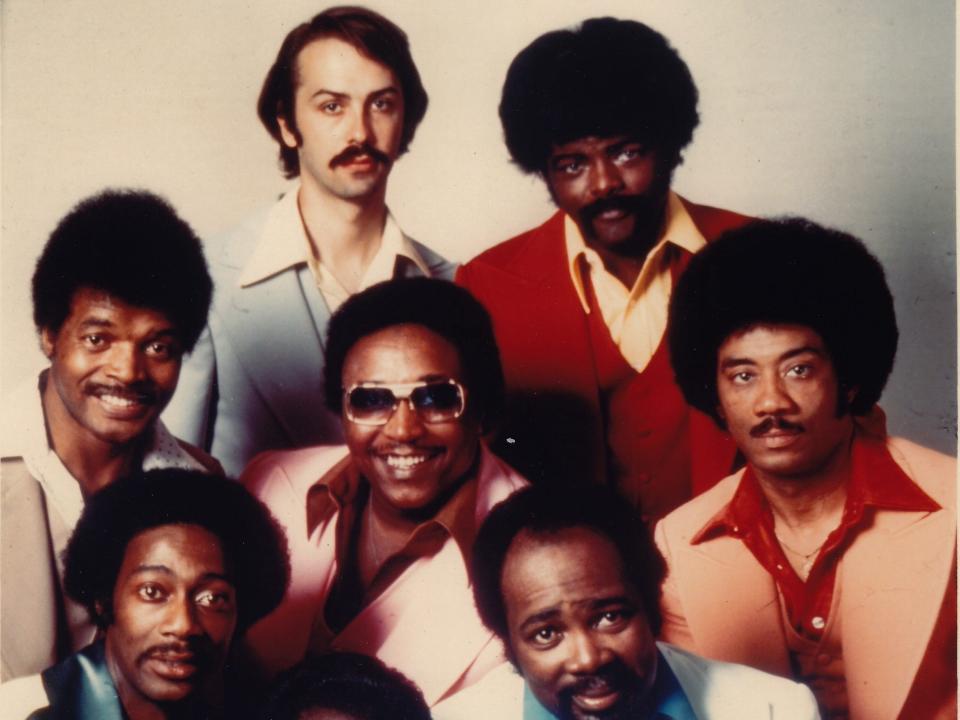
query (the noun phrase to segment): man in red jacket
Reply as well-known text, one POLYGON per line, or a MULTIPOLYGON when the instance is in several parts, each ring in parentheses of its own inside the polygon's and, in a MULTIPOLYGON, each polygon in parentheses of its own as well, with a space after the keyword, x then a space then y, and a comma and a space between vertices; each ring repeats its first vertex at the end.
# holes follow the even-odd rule
POLYGON ((661 516, 731 471, 736 448, 706 417, 688 407, 676 387, 663 340, 671 288, 691 255, 720 233, 745 222, 744 216, 687 202, 670 190, 672 174, 698 122, 696 87, 684 62, 663 36, 641 23, 602 17, 539 37, 513 60, 504 85, 500 110, 507 146, 520 169, 542 176, 559 211, 541 226, 490 249, 460 269, 457 279, 483 302, 492 315, 510 394, 509 410, 496 447, 505 458, 534 481, 555 482, 591 478, 612 484, 649 519, 661 516))

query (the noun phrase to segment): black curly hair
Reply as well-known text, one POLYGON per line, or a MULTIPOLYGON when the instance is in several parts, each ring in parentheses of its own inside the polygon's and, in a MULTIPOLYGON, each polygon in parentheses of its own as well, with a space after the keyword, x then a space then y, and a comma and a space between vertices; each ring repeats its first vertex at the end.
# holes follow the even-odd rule
POLYGON ((794 217, 757 221, 724 234, 693 257, 672 294, 668 328, 669 349, 676 380, 689 404, 712 416, 721 427, 725 426, 718 412, 717 373, 718 349, 730 335, 756 325, 773 324, 801 325, 813 329, 823 341, 839 379, 838 414, 865 415, 879 399, 893 366, 898 339, 894 304, 881 264, 857 238, 840 231, 826 228, 808 220, 794 217), (848 404, 848 392, 855 391, 848 404))
POLYGON ((502 589, 502 574, 507 555, 514 540, 522 531, 541 538, 572 528, 587 528, 609 539, 618 550, 627 579, 640 594, 646 619, 654 635, 658 634, 661 624, 659 604, 661 582, 665 574, 665 563, 640 517, 615 491, 604 486, 594 485, 556 487, 548 483, 519 490, 493 509, 484 522, 476 538, 471 565, 475 603, 483 623, 502 640, 510 658, 514 656, 509 644, 509 631, 502 589))
POLYGON ((237 635, 278 606, 285 592, 289 577, 288 549, 285 536, 265 506, 235 481, 194 471, 175 469, 136 472, 109 485, 89 498, 65 552, 64 586, 67 595, 86 608, 97 627, 106 628, 112 621, 112 597, 128 543, 139 533, 162 525, 189 524, 200 526, 219 538, 230 577, 236 591, 238 609, 237 635))
POLYGON ((396 720, 430 720, 430 712, 418 688, 398 671, 388 667, 376 658, 351 652, 332 652, 306 659, 280 675, 275 681, 260 716, 264 720, 299 720, 307 711, 315 709, 333 710, 363 720, 378 720, 382 718, 392 718, 396 720))
POLYGON ((681 150, 689 143, 700 118, 697 113, 698 91, 687 66, 662 35, 640 22, 605 17, 586 20, 579 27, 554 31, 539 37, 515 57, 507 73, 499 108, 506 144, 516 164, 526 172, 544 172, 552 147, 580 138, 630 135, 658 150, 661 159, 671 171, 680 161, 681 150))
POLYGON ((36 328, 57 333, 69 315, 74 295, 81 287, 101 291, 132 305, 161 312, 173 323, 185 351, 191 350, 206 323, 213 287, 199 238, 165 200, 149 192, 124 189, 110 189, 81 201, 59 223, 49 238, 36 266, 32 281, 33 315, 36 328))

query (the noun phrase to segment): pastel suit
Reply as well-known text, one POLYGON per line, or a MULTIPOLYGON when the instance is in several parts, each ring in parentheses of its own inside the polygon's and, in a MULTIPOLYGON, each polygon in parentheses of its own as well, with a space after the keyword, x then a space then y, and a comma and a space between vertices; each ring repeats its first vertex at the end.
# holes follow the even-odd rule
MULTIPOLYGON (((956 460, 898 437, 885 440, 888 450, 901 469, 942 508, 935 512, 910 512, 878 509, 872 525, 860 531, 839 560, 834 591, 839 594, 840 633, 850 714, 855 719, 923 718, 927 720, 956 717, 956 460)), ((775 582, 740 539, 726 534, 692 545, 689 540, 733 497, 743 471, 739 472, 665 517, 657 526, 654 537, 669 566, 662 599, 664 618, 663 639, 709 658, 747 664, 772 673, 792 675, 775 582)))

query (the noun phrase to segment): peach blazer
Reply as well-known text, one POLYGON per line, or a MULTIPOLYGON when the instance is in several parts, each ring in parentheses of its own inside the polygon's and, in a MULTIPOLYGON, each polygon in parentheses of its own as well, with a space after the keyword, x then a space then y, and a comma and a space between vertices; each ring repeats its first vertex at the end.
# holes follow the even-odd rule
MULTIPOLYGON (((455 540, 449 537, 437 554, 416 560, 380 595, 364 608, 332 641, 330 648, 374 655, 418 684, 429 705, 481 678, 483 674, 503 660, 501 645, 482 624, 476 611, 464 557, 455 540)), ((269 677, 299 661, 307 654, 315 621, 324 606, 336 574, 336 512, 307 536, 307 495, 310 488, 347 454, 346 446, 324 446, 291 451, 266 452, 254 460, 241 478, 244 485, 267 505, 286 532, 290 547, 291 583, 280 607, 249 630, 246 642, 260 668, 269 677)), ((476 521, 478 526, 494 505, 528 483, 483 446, 477 479, 476 521)))
MULTIPOLYGON (((839 562, 836 582, 841 616, 841 637, 851 719, 878 720, 897 718, 956 718, 956 460, 902 439, 887 439, 888 451, 911 479, 942 507, 934 513, 878 510, 873 526, 859 533, 839 562)), ((784 676, 792 675, 775 583, 740 540, 726 535, 691 546, 690 540, 720 508, 730 501, 742 475, 742 470, 670 514, 657 525, 654 537, 669 566, 662 597, 663 639, 706 657, 746 664, 784 676)))

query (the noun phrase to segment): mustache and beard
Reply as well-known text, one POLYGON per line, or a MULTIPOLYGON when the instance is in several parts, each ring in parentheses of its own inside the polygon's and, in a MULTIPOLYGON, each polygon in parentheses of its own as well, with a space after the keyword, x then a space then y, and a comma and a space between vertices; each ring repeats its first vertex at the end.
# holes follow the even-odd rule
POLYGON ((599 199, 583 207, 578 214, 577 222, 586 239, 599 242, 609 250, 625 257, 643 258, 655 245, 662 229, 666 215, 667 197, 669 178, 666 183, 660 182, 657 187, 641 194, 627 195, 613 195, 599 199), (598 224, 604 221, 599 217, 607 211, 618 211, 633 220, 633 226, 627 236, 611 245, 599 238, 598 224))
POLYGON ((615 659, 590 675, 582 676, 559 692, 559 711, 561 720, 632 720, 646 717, 647 701, 645 690, 646 680, 638 676, 619 659, 615 659), (620 701, 613 707, 601 713, 590 713, 577 706, 574 700, 575 696, 605 695, 612 692, 620 693, 620 701))

